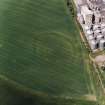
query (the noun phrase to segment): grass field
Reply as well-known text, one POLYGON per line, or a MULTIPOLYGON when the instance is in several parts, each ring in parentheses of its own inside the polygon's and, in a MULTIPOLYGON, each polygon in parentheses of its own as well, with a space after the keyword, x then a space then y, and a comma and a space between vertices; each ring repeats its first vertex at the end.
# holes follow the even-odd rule
MULTIPOLYGON (((77 97, 85 95, 89 93, 87 86, 88 79, 86 81, 85 74, 86 76, 84 64, 80 39, 79 34, 73 20, 67 11, 65 0, 0 0, 0 77, 8 80, 8 85, 11 80, 16 84, 24 87, 35 92, 40 92, 51 96, 62 97, 77 97)), ((5 94, 5 91, 1 91, 2 94, 5 94)), ((8 95, 4 95, 4 97, 8 97, 8 95)), ((9 101, 14 97, 10 97, 9 101)), ((4 85, 2 85, 1 88, 2 89, 4 85)), ((9 105, 8 103, 3 105, 9 105)), ((1 100, 3 98, 0 96, 1 100)), ((11 93, 12 94, 13 90, 11 93)))

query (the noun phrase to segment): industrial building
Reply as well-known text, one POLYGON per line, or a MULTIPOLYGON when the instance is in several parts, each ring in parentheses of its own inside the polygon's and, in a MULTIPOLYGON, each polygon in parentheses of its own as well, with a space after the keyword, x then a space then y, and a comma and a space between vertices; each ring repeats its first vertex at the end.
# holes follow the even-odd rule
POLYGON ((75 2, 77 9, 77 18, 82 27, 86 38, 90 47, 93 52, 97 50, 104 50, 105 48, 105 0, 75 0, 75 2))

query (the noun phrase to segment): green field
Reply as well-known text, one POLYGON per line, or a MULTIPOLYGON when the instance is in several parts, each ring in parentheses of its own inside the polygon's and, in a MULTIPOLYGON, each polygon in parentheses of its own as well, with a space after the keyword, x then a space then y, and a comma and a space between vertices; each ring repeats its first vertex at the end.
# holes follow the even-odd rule
MULTIPOLYGON (((75 98, 80 97, 84 95, 89 94, 88 84, 90 80, 86 80, 86 67, 84 67, 84 60, 83 55, 79 33, 73 19, 67 10, 65 0, 0 0, 0 75, 1 81, 6 81, 8 87, 10 83, 10 88, 11 92, 8 92, 8 88, 5 88, 6 84, 1 86, 1 91, 0 89, 2 95, 0 96, 1 104, 6 105, 38 105, 39 96, 36 103, 34 102, 31 96, 33 104, 25 103, 20 103, 16 104, 12 103, 12 99, 15 100, 20 99, 16 102, 22 102, 22 99, 27 102, 27 97, 30 99, 30 95, 29 97, 26 95, 26 97, 20 92, 18 92, 22 87, 26 94, 26 90, 30 93, 36 94, 37 93, 49 96, 67 98, 67 97, 71 99, 71 97, 75 98), (8 100, 6 102, 2 100, 4 98, 8 100), (16 87, 21 87, 19 88, 15 90, 16 87), (12 86, 13 85, 13 90, 12 91, 12 86)), ((74 103, 73 105, 79 105, 80 102, 77 102, 77 104, 74 103)), ((64 105, 68 105, 68 102, 65 104, 61 101, 64 105)), ((39 105, 43 105, 40 102, 39 105)), ((87 105, 86 103, 82 105, 87 105)), ((47 105, 51 105, 50 103, 47 105)), ((73 101, 70 102, 73 103, 73 101)))

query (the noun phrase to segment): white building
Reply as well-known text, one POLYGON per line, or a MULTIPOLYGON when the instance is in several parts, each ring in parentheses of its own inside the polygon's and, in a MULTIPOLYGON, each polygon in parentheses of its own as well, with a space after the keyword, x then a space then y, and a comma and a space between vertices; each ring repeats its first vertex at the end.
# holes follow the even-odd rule
POLYGON ((98 29, 94 31, 94 34, 98 34, 101 33, 101 29, 98 29))
POLYGON ((105 3, 105 0, 102 1, 105 3))
POLYGON ((97 12, 94 12, 95 20, 95 24, 99 24, 101 21, 101 13, 99 11, 95 11, 97 12))
POLYGON ((104 50, 105 48, 105 0, 74 0, 78 6, 79 10, 76 12, 78 12, 77 17, 78 15, 78 20, 80 23, 82 27, 84 32, 89 45, 93 52, 97 50, 97 49, 104 50))
POLYGON ((100 27, 101 29, 101 25, 99 24, 95 24, 93 27, 93 29, 94 31, 99 29, 100 27))
POLYGON ((101 29, 105 28, 105 23, 101 23, 101 29))
POLYGON ((91 40, 94 40, 94 36, 93 35, 89 35, 88 38, 89 43, 91 40))
POLYGON ((98 42, 94 40, 91 40, 89 43, 92 50, 96 50, 98 47, 98 42))
POLYGON ((88 6, 89 4, 90 9, 95 10, 99 10, 101 6, 102 2, 102 0, 87 0, 88 6))
POLYGON ((99 43, 100 50, 104 50, 105 46, 105 39, 101 39, 103 40, 100 40, 100 45, 99 43))
POLYGON ((96 35, 98 36, 96 37, 98 42, 104 37, 102 34, 98 34, 100 35, 96 35))
POLYGON ((105 34, 105 28, 104 28, 100 30, 103 32, 101 33, 105 34))
POLYGON ((78 19, 80 23, 80 24, 84 24, 84 19, 82 14, 80 13, 78 13, 78 15, 77 13, 78 19))
POLYGON ((86 32, 87 31, 91 29, 91 26, 89 25, 85 25, 84 23, 83 28, 86 32))
POLYGON ((83 4, 83 0, 74 0, 74 1, 76 5, 76 6, 81 5, 83 4))
POLYGON ((88 35, 93 35, 93 31, 89 30, 87 30, 86 33, 88 35))
POLYGON ((90 10, 89 9, 87 5, 83 5, 82 7, 81 5, 81 14, 82 14, 86 25, 91 25, 92 24, 92 20, 93 12, 90 10))

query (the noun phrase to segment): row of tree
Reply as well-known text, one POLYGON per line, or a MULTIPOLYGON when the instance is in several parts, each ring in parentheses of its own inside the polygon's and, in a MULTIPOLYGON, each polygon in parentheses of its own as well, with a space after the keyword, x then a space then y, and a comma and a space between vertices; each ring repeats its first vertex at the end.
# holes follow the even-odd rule
POLYGON ((73 6, 73 4, 71 0, 67 0, 67 6, 73 18, 75 16, 75 12, 73 6))

